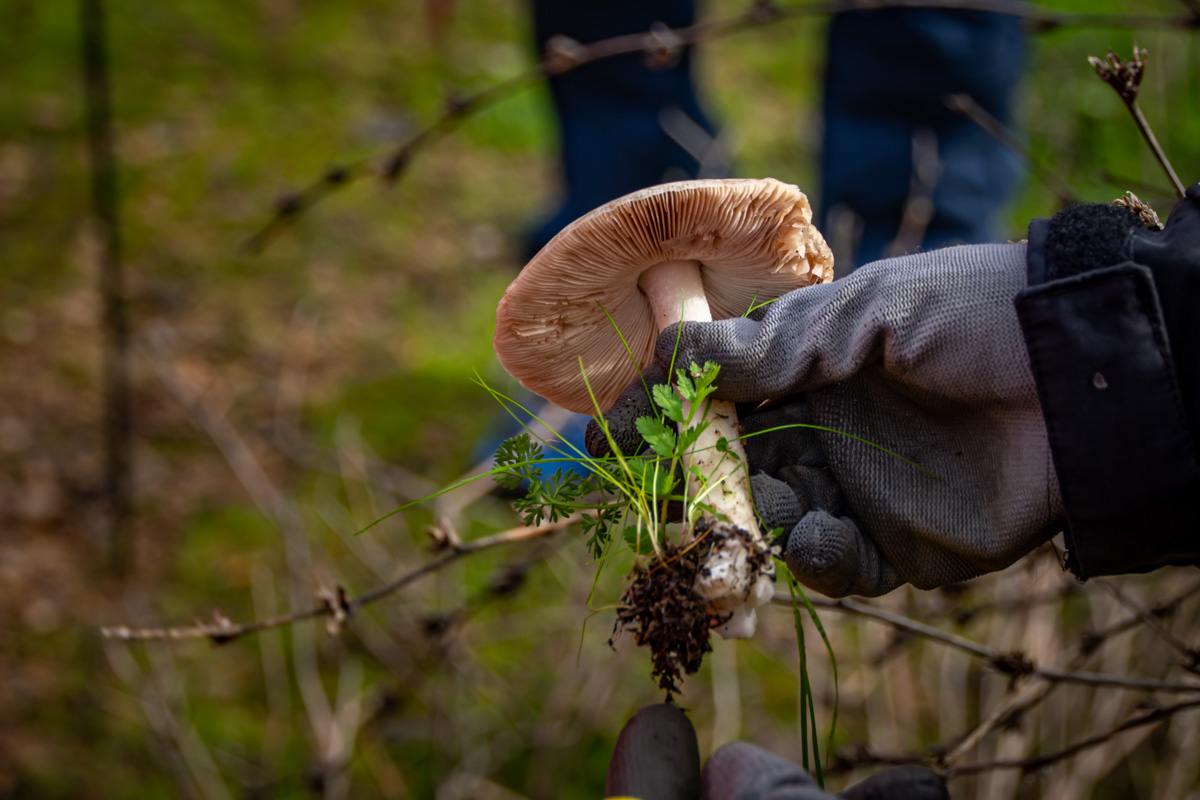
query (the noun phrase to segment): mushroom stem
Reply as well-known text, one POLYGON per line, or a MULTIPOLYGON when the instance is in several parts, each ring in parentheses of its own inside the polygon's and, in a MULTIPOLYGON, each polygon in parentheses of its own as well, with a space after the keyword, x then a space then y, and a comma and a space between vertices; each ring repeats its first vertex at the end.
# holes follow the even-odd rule
MULTIPOLYGON (((705 491, 703 499, 717 514, 748 533, 754 545, 765 550, 765 544, 756 519, 736 409, 732 402, 710 401, 705 418, 710 424, 701 434, 688 458, 689 492, 692 496, 705 491), (696 466, 705 477, 711 490, 691 475, 691 466, 696 466), (717 446, 722 439, 725 443, 724 452, 717 446)), ((716 613, 733 615, 716 631, 726 638, 751 638, 756 628, 756 608, 772 596, 773 567, 770 561, 760 575, 749 574, 749 555, 738 539, 725 539, 725 544, 710 555, 694 587, 716 613)), ((660 332, 676 322, 703 322, 712 320, 698 261, 678 260, 660 263, 642 273, 638 284, 652 307, 660 332)))
POLYGON ((676 322, 685 321, 707 322, 713 320, 702 281, 699 262, 694 260, 676 260, 662 262, 644 271, 639 278, 638 286, 650 303, 660 332, 676 322))

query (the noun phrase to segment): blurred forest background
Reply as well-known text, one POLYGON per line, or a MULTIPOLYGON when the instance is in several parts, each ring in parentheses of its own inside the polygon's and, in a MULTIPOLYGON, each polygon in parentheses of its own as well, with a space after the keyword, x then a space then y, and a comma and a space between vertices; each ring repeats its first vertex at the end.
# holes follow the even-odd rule
MULTIPOLYGON (((510 0, 300 2, 285 0, 108 3, 123 254, 133 341, 134 513, 113 550, 102 499, 103 317, 90 205, 77 3, 4 0, 0 16, 0 796, 93 798, 366 796, 435 798, 599 797, 614 738, 632 711, 661 698, 649 678, 649 657, 623 641, 610 651, 611 612, 588 616, 594 571, 577 531, 465 558, 358 613, 333 637, 319 619, 216 646, 206 640, 131 645, 101 638, 100 626, 184 624, 219 613, 238 622, 311 606, 318 589, 342 585, 355 596, 431 560, 426 526, 446 512, 465 541, 519 524, 502 499, 418 506, 356 538, 351 534, 380 515, 449 483, 472 467, 471 445, 496 417, 497 405, 473 380, 512 387, 490 351, 494 306, 519 267, 520 238, 556 197, 555 136, 545 88, 538 85, 468 119, 452 135, 421 152, 395 187, 368 180, 340 190, 253 256, 241 246, 267 220, 280 193, 318 178, 332 165, 384 152, 435 120, 454 91, 479 91, 533 65, 526 5, 510 0)), ((830 787, 872 772, 871 755, 942 756, 974 728, 981 736, 956 764, 1044 755, 1200 694, 1017 679, 1017 692, 1053 688, 1029 713, 1002 714, 1015 681, 987 659, 853 614, 822 612, 838 658, 840 706, 830 787)), ((1046 549, 999 575, 931 594, 902 590, 871 604, 1043 666, 1181 683, 1200 610, 1193 572, 1172 571, 1076 586, 1046 549)), ((1122 105, 1084 60, 1112 48, 1127 57, 1135 40, 1150 51, 1141 104, 1185 184, 1200 179, 1200 47, 1195 29, 1061 28, 1036 34, 1020 99, 1019 137, 1087 201, 1108 201, 1132 189, 1166 216, 1170 189, 1122 105)), ((815 16, 711 41, 696 52, 702 90, 724 128, 737 176, 776 176, 819 196, 815 175, 824 18, 815 16)), ((951 780, 955 797, 1196 797, 1200 788, 1200 712, 1165 715, 1040 769, 986 769, 951 780)), ((703 752, 739 737, 799 759, 798 657, 790 610, 769 608, 755 641, 720 643, 679 700, 695 719, 703 752)), ((1029 217, 1052 215, 1060 201, 1031 177, 1008 213, 1007 236, 1020 240, 1029 217)), ((1183 15, 1189 4, 1164 0, 1055 0, 1055 8, 1183 15)), ((823 730, 831 720, 835 681, 811 625, 808 657, 823 730)), ((601 576, 593 607, 616 601, 623 565, 601 576)), ((709 19, 745 11, 736 0, 707 0, 709 19)))

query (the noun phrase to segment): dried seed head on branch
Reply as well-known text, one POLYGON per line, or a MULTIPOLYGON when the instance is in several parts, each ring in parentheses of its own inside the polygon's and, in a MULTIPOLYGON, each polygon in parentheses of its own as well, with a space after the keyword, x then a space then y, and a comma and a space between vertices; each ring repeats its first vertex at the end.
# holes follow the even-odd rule
POLYGON ((1182 199, 1185 195, 1185 189, 1137 103, 1141 83, 1145 72, 1147 51, 1134 44, 1132 58, 1125 63, 1110 49, 1104 59, 1093 56, 1088 56, 1088 61, 1101 79, 1113 88, 1125 104, 1143 136, 1169 180, 1178 198, 1182 199))
POLYGON ((1164 227, 1155 210, 1148 204, 1131 191, 1126 191, 1124 196, 1113 201, 1109 204, 1128 210, 1137 215, 1139 219, 1148 230, 1155 231, 1162 231, 1164 227))
POLYGON ((1137 100, 1142 80, 1144 75, 1146 51, 1134 43, 1132 59, 1125 63, 1110 49, 1104 59, 1089 55, 1088 60, 1099 77, 1111 86, 1126 103, 1131 103, 1137 100))

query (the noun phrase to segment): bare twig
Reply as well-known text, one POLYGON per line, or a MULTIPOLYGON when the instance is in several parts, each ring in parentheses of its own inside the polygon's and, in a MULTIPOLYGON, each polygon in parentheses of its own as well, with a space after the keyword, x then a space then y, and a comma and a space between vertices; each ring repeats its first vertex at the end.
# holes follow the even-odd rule
POLYGON ((1024 774, 1035 772, 1105 743, 1123 732, 1166 720, 1181 712, 1200 708, 1200 697, 1187 699, 1171 705, 1153 709, 1132 718, 1104 732, 1088 737, 1052 753, 1020 759, 1004 759, 947 766, 942 764, 936 757, 926 754, 893 754, 877 752, 862 744, 839 752, 826 774, 843 773, 863 766, 878 765, 891 766, 914 765, 924 766, 947 779, 1006 769, 1020 770, 1024 774))
POLYGON ((1192 698, 1172 705, 1153 709, 1127 720, 1114 728, 1079 741, 1052 753, 1023 759, 998 760, 989 762, 963 764, 939 770, 943 776, 948 778, 1001 769, 1018 769, 1025 774, 1038 771, 1059 761, 1069 758, 1109 740, 1122 732, 1163 721, 1183 711, 1200 708, 1200 698, 1192 698))
POLYGON ((108 507, 107 560, 113 571, 122 572, 127 564, 130 547, 128 526, 133 514, 131 478, 132 446, 132 420, 129 369, 129 327, 122 269, 117 167, 111 108, 111 93, 104 0, 80 0, 83 69, 88 151, 91 169, 92 214, 99 243, 98 291, 102 300, 104 328, 103 387, 104 494, 108 507))
MULTIPOLYGON (((990 647, 940 630, 908 618, 848 599, 833 600, 817 597, 810 597, 814 606, 852 614, 887 624, 894 628, 953 648, 985 660, 990 667, 1015 679, 1030 676, 1042 677, 1050 681, 1120 689, 1177 693, 1200 692, 1200 682, 1185 683, 1138 679, 1114 675, 1039 667, 1028 660, 1020 653, 1002 653, 990 647)), ((789 596, 777 593, 771 602, 791 607, 792 601, 789 596)))
POLYGON ((1065 179, 1034 158, 1031 152, 998 120, 966 93, 947 94, 944 101, 950 109, 968 118, 985 132, 1020 159, 1040 181, 1050 189, 1064 206, 1078 202, 1078 196, 1065 179))
POLYGON ((697 162, 696 177, 700 179, 728 177, 730 164, 729 148, 720 135, 714 137, 701 125, 676 106, 662 109, 659 115, 659 123, 662 130, 697 162))
POLYGON ((508 545, 516 542, 533 540, 554 534, 580 521, 584 514, 574 514, 553 522, 547 522, 537 526, 521 526, 487 537, 462 543, 461 547, 444 554, 437 559, 393 581, 363 594, 351 602, 351 609, 354 610, 404 588, 422 576, 438 570, 461 557, 495 547, 508 545))
POLYGON ((298 612, 237 624, 216 613, 212 622, 199 622, 190 626, 159 628, 135 628, 127 626, 104 627, 100 631, 105 637, 123 641, 157 641, 208 638, 215 644, 224 644, 246 635, 320 617, 343 618, 350 616, 363 607, 403 589, 425 576, 437 572, 458 559, 487 549, 550 536, 579 521, 583 515, 576 514, 565 518, 531 527, 517 527, 486 537, 462 543, 460 547, 446 552, 437 558, 389 582, 355 597, 350 597, 340 586, 334 595, 326 594, 320 604, 298 612))
MULTIPOLYGON (((1088 631, 1080 644, 1081 652, 1089 653, 1109 638, 1114 635, 1134 627, 1141 619, 1139 615, 1135 614, 1098 631, 1088 631)), ((1200 582, 1197 582, 1174 596, 1150 609, 1149 613, 1153 616, 1165 616, 1175 611, 1183 601, 1190 597, 1200 593, 1200 582)))
POLYGON ((1178 639, 1157 620, 1151 611, 1140 606, 1113 582, 1099 577, 1094 582, 1127 609, 1133 612, 1141 622, 1184 659, 1182 666, 1186 670, 1200 674, 1200 648, 1190 646, 1178 639))
POLYGON ((158 671, 152 665, 149 676, 143 672, 127 649, 109 645, 105 650, 110 666, 131 694, 136 698, 162 752, 181 795, 188 798, 227 798, 231 796, 208 750, 194 728, 186 718, 182 720, 175 715, 165 695, 158 671))
POLYGON ((1088 61, 1101 79, 1111 86, 1126 105, 1137 126, 1172 185, 1177 196, 1181 199, 1185 197, 1185 189, 1156 138, 1137 102, 1141 82, 1144 76, 1146 51, 1134 43, 1131 61, 1124 62, 1110 49, 1104 59, 1093 56, 1088 56, 1088 61))
POLYGON ((1086 14, 1054 11, 1031 3, 1002 0, 830 0, 785 6, 776 5, 774 0, 754 0, 743 13, 678 29, 659 27, 651 31, 626 35, 584 44, 560 36, 551 39, 542 61, 529 70, 474 94, 448 98, 442 115, 425 128, 380 157, 364 159, 332 167, 310 185, 279 198, 269 221, 246 241, 247 250, 258 253, 278 234, 319 202, 344 186, 369 177, 380 177, 389 182, 397 180, 420 152, 442 139, 472 115, 490 107, 547 78, 562 74, 584 65, 620 55, 643 53, 655 64, 669 64, 682 48, 784 21, 854 11, 887 8, 929 8, 988 12, 1026 20, 1035 33, 1063 27, 1182 28, 1200 25, 1197 15, 1086 14))
POLYGON ((1060 588, 1042 593, 1004 597, 986 602, 956 606, 943 614, 957 625, 963 625, 990 614, 1001 613, 1009 613, 1014 610, 1030 609, 1044 605, 1052 605, 1060 603, 1066 598, 1079 591, 1077 584, 1069 583, 1060 588))
MULTIPOLYGON (((960 650, 974 656, 989 659, 996 656, 996 652, 988 647, 897 614, 892 613, 851 599, 830 599, 813 595, 809 598, 814 606, 859 616, 887 624, 898 630, 960 650)), ((772 600, 773 604, 791 607, 793 602, 790 596, 782 593, 776 593, 772 600)))
POLYGON ((936 135, 930 128, 920 128, 912 135, 912 171, 908 196, 905 202, 900 223, 895 238, 885 253, 890 257, 909 254, 917 250, 924 238, 935 211, 934 198, 939 178, 938 140, 936 135))

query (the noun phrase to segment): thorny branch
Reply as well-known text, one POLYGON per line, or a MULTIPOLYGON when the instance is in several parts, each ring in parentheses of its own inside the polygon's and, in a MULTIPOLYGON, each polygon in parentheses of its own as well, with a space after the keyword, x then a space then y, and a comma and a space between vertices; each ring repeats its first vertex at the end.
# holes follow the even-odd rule
POLYGON ((646 32, 625 35, 583 44, 563 36, 551 39, 542 60, 529 70, 478 92, 448 97, 441 117, 379 158, 367 158, 331 167, 310 185, 279 197, 269 221, 246 241, 246 250, 257 254, 278 234, 329 195, 350 184, 374 176, 393 183, 400 178, 417 154, 454 131, 464 120, 548 78, 563 74, 587 64, 621 55, 644 53, 652 66, 667 67, 675 61, 683 48, 711 41, 739 32, 755 29, 790 20, 857 11, 891 8, 929 8, 989 12, 1023 19, 1032 33, 1066 27, 1161 28, 1200 28, 1200 13, 1190 7, 1188 15, 1093 14, 1056 11, 1031 3, 1006 0, 828 0, 784 6, 770 0, 753 0, 742 14, 676 29, 660 26, 646 32))
POLYGON ((1166 174, 1178 198, 1184 199, 1185 189, 1156 138, 1137 101, 1142 80, 1144 76, 1146 51, 1134 43, 1131 61, 1124 62, 1110 49, 1104 59, 1093 56, 1088 56, 1088 61, 1101 79, 1111 86, 1125 104, 1155 157, 1166 174))
POLYGON ((102 636, 122 641, 154 641, 208 638, 215 644, 225 644, 243 636, 316 618, 328 617, 331 629, 335 630, 362 607, 402 590, 423 577, 438 571, 462 557, 496 547, 548 537, 578 522, 582 515, 576 514, 569 517, 531 527, 517 527, 480 539, 452 544, 447 551, 433 560, 384 584, 352 598, 342 586, 318 591, 318 605, 299 612, 238 624, 232 622, 219 612, 215 612, 212 622, 198 622, 191 626, 139 628, 123 626, 101 628, 102 636))

